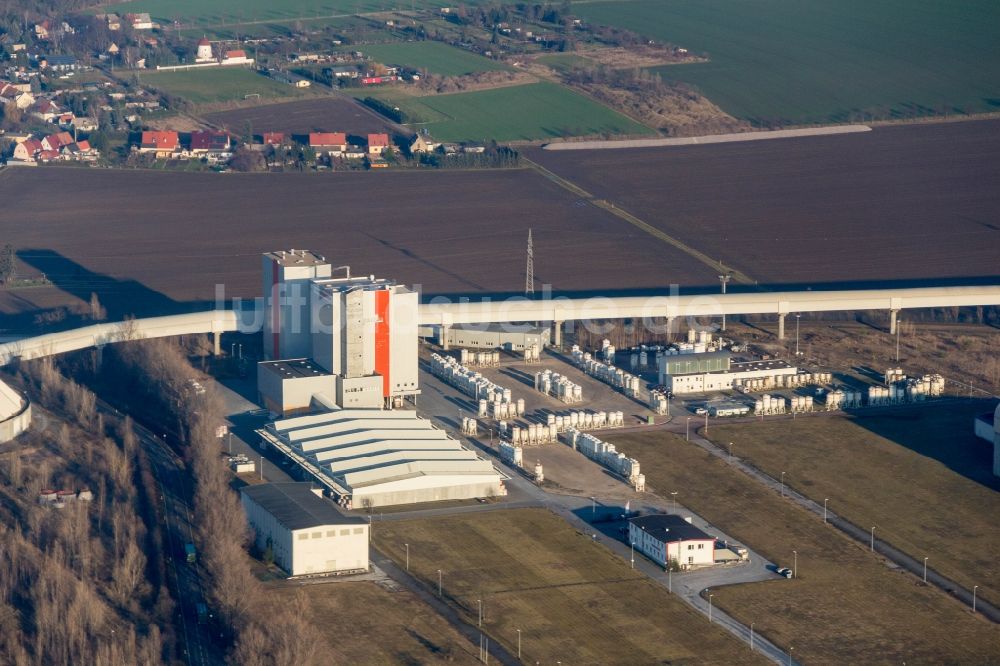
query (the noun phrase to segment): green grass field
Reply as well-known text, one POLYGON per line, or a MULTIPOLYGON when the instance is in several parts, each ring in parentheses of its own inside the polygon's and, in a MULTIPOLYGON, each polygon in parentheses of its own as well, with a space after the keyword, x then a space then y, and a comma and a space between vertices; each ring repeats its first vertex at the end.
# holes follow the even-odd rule
POLYGON ((1000 643, 1000 627, 979 616, 973 616, 963 604, 935 588, 925 587, 910 575, 893 571, 867 550, 815 516, 730 466, 727 462, 668 432, 649 432, 608 438, 619 450, 640 460, 649 487, 663 495, 676 491, 678 501, 780 566, 793 566, 793 550, 798 552, 798 578, 715 588, 715 602, 745 624, 755 623, 756 629, 781 646, 793 646, 795 659, 807 664, 950 664, 993 663, 1000 643))
POLYGON ((665 78, 691 83, 728 113, 756 122, 813 123, 851 120, 865 114, 896 118, 933 113, 968 113, 1000 110, 1000 3, 993 0, 878 0, 841 0, 835 3, 817 0, 631 0, 620 2, 580 2, 573 10, 588 21, 619 26, 699 52, 707 53, 712 62, 656 69, 665 78))
MULTIPOLYGON (((149 12, 154 20, 165 22, 180 21, 185 24, 214 25, 240 23, 251 25, 257 22, 286 22, 320 16, 324 17, 369 12, 391 11, 401 5, 385 0, 283 0, 279 3, 272 0, 133 0, 125 3, 97 7, 93 11, 114 11, 119 14, 131 12, 149 12)), ((448 5, 442 0, 421 0, 419 7, 436 7, 448 5)))
POLYGON ((350 48, 360 50, 382 64, 408 66, 428 71, 429 73, 447 76, 458 76, 489 71, 510 70, 508 66, 473 53, 438 42, 430 41, 392 43, 372 45, 354 46, 350 48))
POLYGON ((406 558, 405 544, 409 544, 409 571, 436 592, 439 568, 442 572, 443 596, 471 624, 478 622, 479 599, 484 605, 483 631, 515 653, 518 628, 522 633, 522 663, 554 664, 713 664, 758 663, 741 643, 640 573, 553 514, 543 509, 520 509, 397 522, 375 522, 372 534, 377 547, 402 566, 406 558))
POLYGON ((249 69, 237 67, 224 68, 220 67, 208 69, 152 72, 140 74, 142 83, 183 98, 195 104, 229 101, 241 101, 249 94, 259 94, 262 99, 289 97, 301 97, 311 93, 281 82, 268 78, 249 69))
POLYGON ((994 602, 1000 601, 1000 566, 994 554, 1000 549, 1000 533, 996 528, 996 516, 1000 514, 1000 485, 991 472, 992 445, 975 437, 970 426, 975 415, 988 409, 986 401, 969 406, 941 406, 901 412, 897 415, 799 419, 793 422, 778 421, 712 428, 710 434, 715 442, 733 442, 737 453, 774 477, 785 471, 787 484, 822 504, 824 498, 830 498, 830 508, 859 526, 877 526, 876 535, 920 560, 929 556, 929 565, 967 588, 979 585, 979 595, 994 602))
POLYGON ((561 137, 604 135, 653 135, 654 131, 579 94, 555 84, 546 82, 471 92, 420 97, 396 96, 391 99, 414 119, 414 127, 426 127, 436 139, 444 141, 483 140, 494 139, 499 141, 537 140, 561 137))
POLYGON ((539 63, 549 67, 557 71, 569 70, 575 67, 593 66, 596 63, 588 58, 570 53, 555 53, 539 56, 535 60, 539 63))

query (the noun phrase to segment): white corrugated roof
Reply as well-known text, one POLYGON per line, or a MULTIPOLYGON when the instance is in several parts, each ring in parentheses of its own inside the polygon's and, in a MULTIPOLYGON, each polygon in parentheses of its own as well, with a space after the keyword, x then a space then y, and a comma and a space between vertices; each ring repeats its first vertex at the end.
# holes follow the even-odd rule
POLYGON ((364 486, 368 491, 380 484, 389 484, 404 479, 420 477, 422 485, 433 489, 436 477, 441 486, 455 485, 455 477, 474 476, 500 476, 490 461, 481 459, 475 452, 464 447, 444 431, 433 426, 429 420, 418 418, 413 411, 388 411, 351 409, 277 421, 271 429, 287 444, 315 463, 337 483, 351 489, 364 486))

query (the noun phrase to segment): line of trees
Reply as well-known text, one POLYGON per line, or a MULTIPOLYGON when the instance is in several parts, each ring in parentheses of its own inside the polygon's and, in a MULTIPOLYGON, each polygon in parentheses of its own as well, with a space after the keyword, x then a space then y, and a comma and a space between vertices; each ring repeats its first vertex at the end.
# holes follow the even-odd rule
POLYGON ((161 664, 174 658, 171 623, 173 601, 165 583, 157 517, 139 498, 156 490, 142 474, 142 454, 129 421, 110 421, 97 411, 94 394, 62 375, 49 359, 22 364, 19 378, 35 397, 35 409, 43 426, 22 436, 15 449, 0 458, 0 664, 74 663, 84 655, 91 664, 161 664), (67 502, 63 509, 38 504, 39 491, 49 488, 93 491, 93 502, 67 502))
POLYGON ((252 575, 247 549, 250 537, 244 512, 237 494, 231 486, 232 477, 227 468, 215 430, 225 420, 222 399, 211 387, 204 394, 191 390, 190 383, 198 376, 189 362, 185 348, 171 340, 132 341, 117 346, 104 370, 126 385, 131 400, 147 404, 150 413, 166 416, 180 439, 195 485, 193 500, 197 543, 205 573, 207 601, 222 624, 222 636, 229 644, 231 662, 247 666, 319 664, 323 640, 306 618, 307 599, 299 594, 277 614, 267 601, 265 587, 252 575))

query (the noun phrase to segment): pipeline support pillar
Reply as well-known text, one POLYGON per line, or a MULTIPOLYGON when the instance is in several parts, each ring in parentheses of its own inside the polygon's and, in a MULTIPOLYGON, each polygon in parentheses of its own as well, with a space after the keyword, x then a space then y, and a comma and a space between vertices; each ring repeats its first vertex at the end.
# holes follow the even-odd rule
POLYGON ((896 309, 890 309, 890 334, 896 335, 898 310, 896 309))
POLYGON ((560 321, 554 321, 553 341, 553 345, 557 348, 562 348, 562 331, 564 322, 560 321))
POLYGON ((221 353, 221 333, 217 331, 212 332, 213 338, 213 355, 218 357, 221 353))
POLYGON ((785 340, 785 320, 786 314, 778 314, 778 340, 785 340))

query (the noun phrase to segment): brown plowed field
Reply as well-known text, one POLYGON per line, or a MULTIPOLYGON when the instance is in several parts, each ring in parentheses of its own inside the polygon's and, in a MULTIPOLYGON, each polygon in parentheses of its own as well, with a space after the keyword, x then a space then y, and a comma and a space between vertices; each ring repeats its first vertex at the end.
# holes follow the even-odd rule
MULTIPOLYGON (((309 248, 327 256, 335 265, 350 264, 354 273, 372 273, 421 286, 426 293, 523 292, 527 233, 533 228, 536 289, 549 282, 558 291, 664 289, 672 282, 693 286, 714 283, 714 272, 669 246, 653 240, 612 215, 577 198, 530 170, 482 171, 403 171, 308 174, 203 174, 42 167, 0 172, 0 200, 4 201, 4 239, 22 251, 27 267, 44 272, 70 295, 86 300, 95 290, 112 315, 129 312, 147 315, 192 307, 192 301, 212 301, 216 283, 224 284, 228 295, 249 297, 260 295, 260 252, 274 249, 309 248)), ((0 311, 16 312, 54 305, 55 296, 47 290, 28 289, 0 294, 0 311)))
POLYGON ((242 132, 247 121, 251 122, 254 133, 281 132, 300 135, 318 131, 337 132, 363 136, 369 133, 384 132, 400 132, 398 128, 352 100, 341 96, 333 96, 299 101, 248 107, 226 111, 209 113, 202 116, 205 120, 237 133, 242 132))
POLYGON ((942 280, 1000 275, 1000 121, 979 121, 942 124, 883 127, 864 134, 683 147, 577 151, 528 151, 531 158, 600 198, 604 198, 675 237, 763 283, 817 285, 824 283, 942 280))

